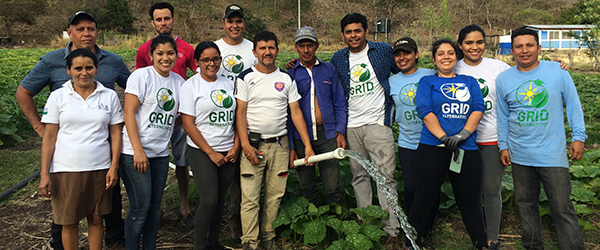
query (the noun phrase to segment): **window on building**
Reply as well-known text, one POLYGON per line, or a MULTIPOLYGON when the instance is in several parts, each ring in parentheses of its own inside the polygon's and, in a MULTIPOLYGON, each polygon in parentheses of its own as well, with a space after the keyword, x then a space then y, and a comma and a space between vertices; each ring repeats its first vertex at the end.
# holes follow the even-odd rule
POLYGON ((560 39, 560 31, 548 31, 549 35, 549 39, 552 40, 556 40, 560 39))
POLYGON ((568 34, 574 32, 570 30, 563 30, 562 33, 562 39, 564 40, 568 40, 574 38, 568 34))

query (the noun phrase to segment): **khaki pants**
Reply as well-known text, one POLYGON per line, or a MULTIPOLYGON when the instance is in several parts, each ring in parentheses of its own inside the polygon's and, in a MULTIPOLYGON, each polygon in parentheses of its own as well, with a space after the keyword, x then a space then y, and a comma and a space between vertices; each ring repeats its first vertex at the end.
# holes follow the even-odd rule
MULTIPOLYGON (((394 177, 396 168, 395 143, 391 127, 374 124, 372 125, 366 125, 356 128, 348 128, 346 136, 348 143, 348 149, 355 151, 373 162, 373 163, 387 179, 386 185, 389 186, 393 194, 397 196, 397 182, 394 177)), ((364 167, 352 158, 349 162, 353 176, 352 183, 354 190, 358 207, 366 207, 372 204, 372 198, 371 179, 364 167)), ((380 207, 389 212, 388 219, 382 220, 383 230, 391 236, 397 236, 399 233, 399 222, 395 215, 393 210, 388 204, 383 189, 377 189, 380 207)))
POLYGON ((259 160, 259 164, 253 166, 242 151, 240 165, 240 183, 242 195, 241 205, 242 243, 249 242, 252 247, 256 249, 258 245, 258 240, 259 232, 258 221, 259 205, 261 186, 264 176, 264 204, 260 231, 261 241, 267 241, 275 238, 275 233, 272 227, 272 223, 277 217, 281 199, 285 192, 288 173, 289 155, 289 143, 287 137, 283 136, 279 142, 269 143, 261 142, 259 146, 259 150, 264 153, 264 159, 259 160))

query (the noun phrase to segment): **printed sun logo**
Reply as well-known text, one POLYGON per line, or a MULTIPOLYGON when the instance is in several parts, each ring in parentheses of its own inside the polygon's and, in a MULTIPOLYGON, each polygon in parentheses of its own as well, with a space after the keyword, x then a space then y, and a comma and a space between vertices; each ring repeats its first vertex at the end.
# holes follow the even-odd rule
POLYGON ((468 101, 470 98, 470 94, 469 90, 464 83, 446 83, 441 86, 440 89, 443 95, 447 98, 453 100, 457 100, 463 102, 468 101))
POLYGON ((360 82, 365 82, 370 79, 370 72, 367 68, 367 65, 363 63, 364 64, 358 64, 352 67, 350 71, 350 77, 352 81, 357 83, 360 82))
POLYGON ((222 65, 226 70, 235 74, 238 74, 242 72, 244 68, 244 64, 241 56, 232 54, 227 56, 223 59, 222 65))
POLYGON ((227 94, 227 91, 223 89, 217 89, 219 90, 214 90, 212 91, 210 96, 212 101, 217 107, 224 108, 230 108, 233 104, 233 98, 227 94))
POLYGON ((412 83, 410 84, 404 85, 400 91, 399 98, 401 102, 405 105, 410 106, 415 106, 414 97, 415 99, 417 88, 417 83, 412 83))
POLYGON ((527 81, 519 86, 517 90, 516 95, 517 100, 522 106, 540 108, 544 107, 548 103, 549 95, 547 91, 543 86, 544 82, 540 80, 536 80, 534 81, 527 81))
POLYGON ((483 98, 487 97, 487 96, 489 93, 489 89, 486 83, 485 79, 481 78, 477 79, 478 82, 479 83, 483 98))
POLYGON ((166 111, 171 111, 175 106, 175 101, 173 97, 173 92, 170 90, 166 88, 162 88, 158 91, 157 96, 158 106, 162 109, 166 111))

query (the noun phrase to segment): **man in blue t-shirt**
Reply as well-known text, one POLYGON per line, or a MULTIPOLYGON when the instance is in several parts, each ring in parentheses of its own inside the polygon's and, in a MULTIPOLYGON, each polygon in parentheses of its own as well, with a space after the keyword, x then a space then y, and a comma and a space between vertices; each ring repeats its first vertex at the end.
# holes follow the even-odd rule
MULTIPOLYGON (((66 56, 75 49, 84 48, 93 52, 98 59, 98 73, 94 79, 110 89, 114 89, 115 82, 124 89, 130 73, 121 56, 101 49, 96 44, 98 33, 96 19, 91 15, 80 10, 68 19, 67 33, 72 40, 65 48, 52 51, 46 54, 34 67, 22 81, 16 92, 16 98, 23 113, 39 136, 43 137, 45 130, 45 126, 41 121, 33 98, 47 86, 52 91, 61 88, 64 83, 71 79, 66 70, 66 56)), ((124 224, 121 214, 122 207, 121 200, 120 185, 118 184, 113 188, 112 203, 112 212, 104 216, 105 222, 105 243, 108 249, 124 249, 124 224)), ((61 238, 62 226, 52 223, 51 232, 51 246, 55 249, 63 249, 61 238)))
POLYGON ((568 71, 561 70, 559 62, 538 61, 538 54, 541 49, 537 32, 530 29, 519 29, 512 32, 511 39, 513 56, 518 65, 499 74, 497 78, 497 100, 498 114, 497 118, 498 136, 498 144, 501 154, 500 158, 504 165, 512 165, 515 195, 515 199, 521 216, 522 236, 521 242, 526 249, 544 249, 541 234, 541 226, 539 210, 540 180, 542 182, 549 202, 551 214, 556 229, 559 249, 585 249, 576 213, 570 199, 571 187, 564 126, 564 113, 565 105, 569 124, 572 129, 572 142, 568 150, 568 156, 572 160, 580 160, 584 153, 584 143, 586 139, 583 111, 575 86, 568 71))

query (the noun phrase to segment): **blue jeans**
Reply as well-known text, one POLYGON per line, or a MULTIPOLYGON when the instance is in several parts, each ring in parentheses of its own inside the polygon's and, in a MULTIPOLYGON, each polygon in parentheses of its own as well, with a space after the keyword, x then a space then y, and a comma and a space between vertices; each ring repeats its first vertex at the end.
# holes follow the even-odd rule
POLYGON ((140 249, 140 238, 142 241, 142 249, 156 249, 156 240, 159 223, 160 213, 160 206, 168 172, 169 156, 163 157, 149 158, 149 165, 146 173, 140 173, 134 168, 133 155, 121 154, 119 172, 125 186, 128 196, 130 205, 130 209, 125 222, 125 234, 126 246, 128 250, 135 250, 140 249))
POLYGON ((548 199, 553 222, 555 226, 559 249, 563 250, 572 249, 577 249, 584 250, 585 248, 577 217, 572 203, 570 199, 571 189, 570 175, 567 168, 559 167, 538 167, 524 166, 513 162, 512 167, 515 195, 515 201, 519 208, 521 218, 522 236, 522 244, 525 249, 540 250, 544 248, 541 236, 541 223, 539 209, 540 179, 543 184, 548 199))

